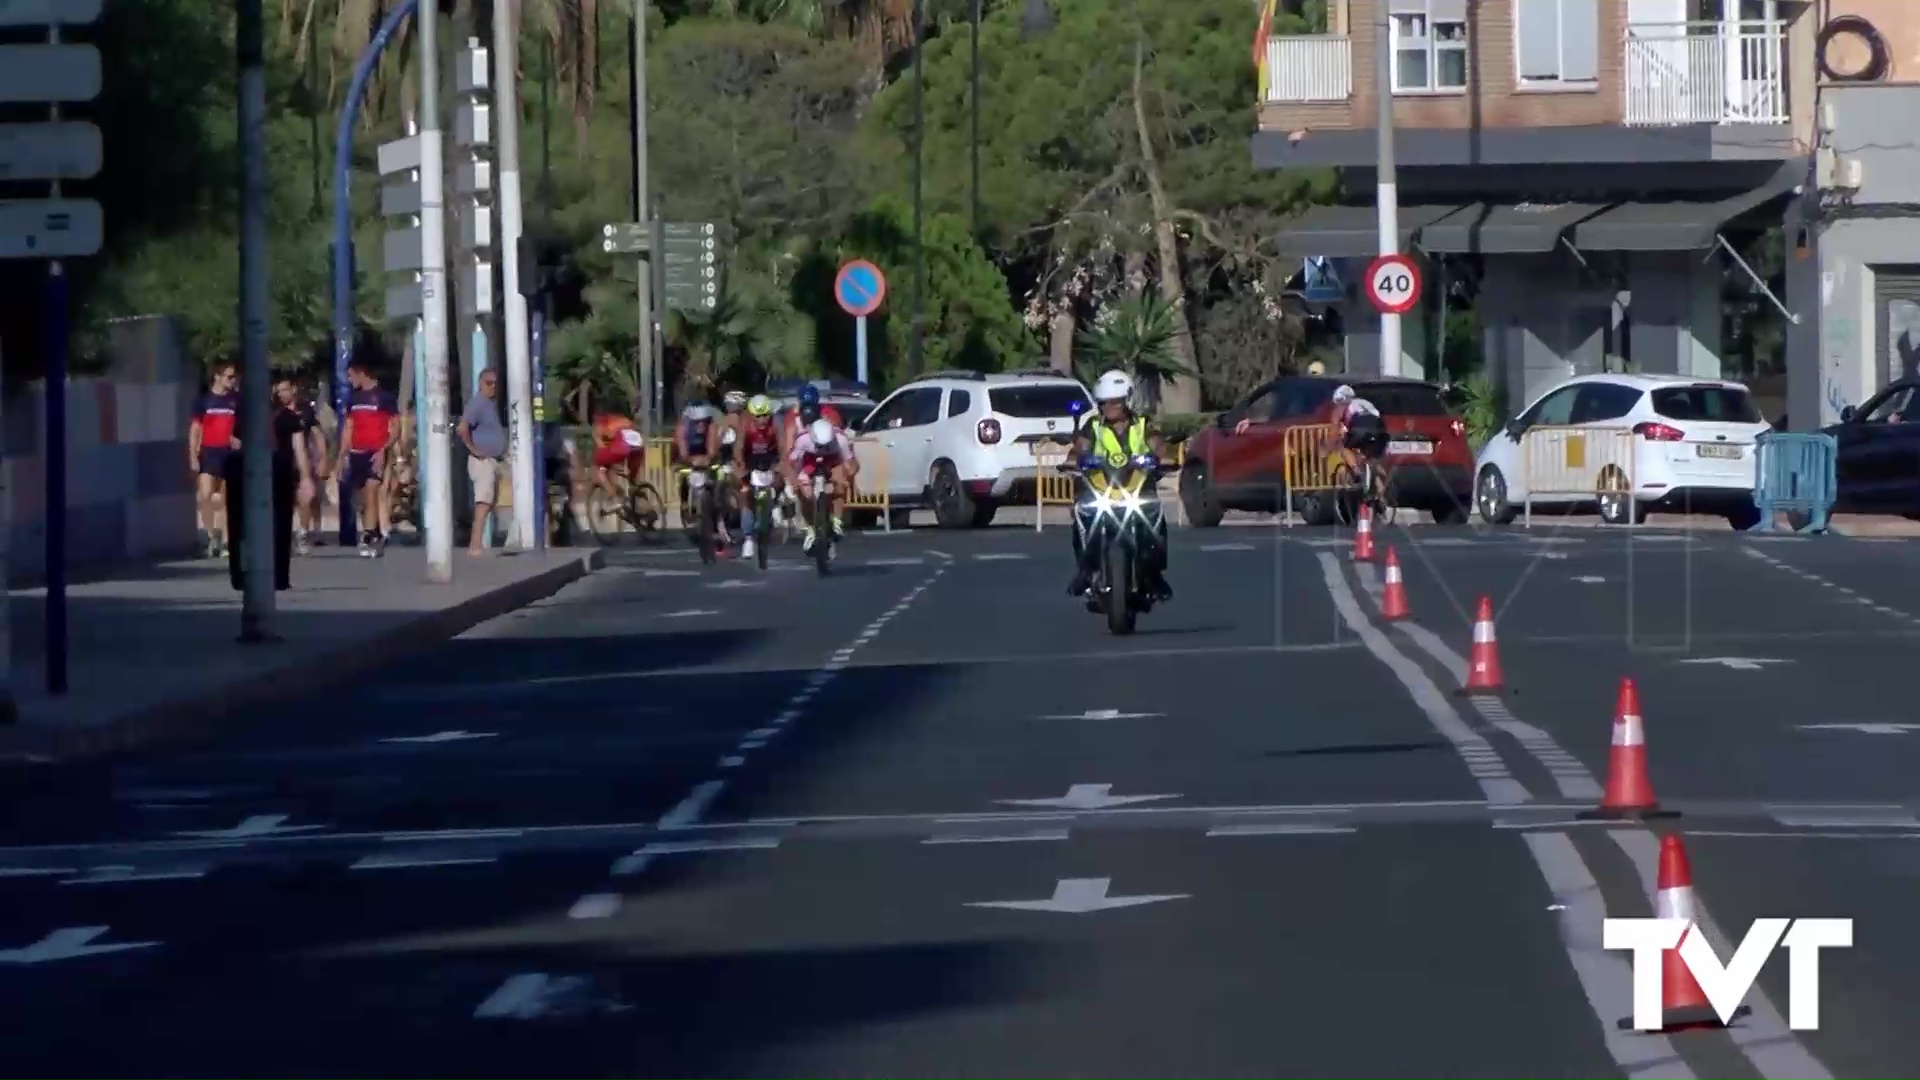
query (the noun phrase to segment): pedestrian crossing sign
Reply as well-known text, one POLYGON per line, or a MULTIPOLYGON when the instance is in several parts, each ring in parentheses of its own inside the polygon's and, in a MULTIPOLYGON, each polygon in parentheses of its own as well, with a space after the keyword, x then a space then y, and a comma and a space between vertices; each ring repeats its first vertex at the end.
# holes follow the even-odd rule
POLYGON ((1305 259, 1302 272, 1303 282, 1302 294, 1307 301, 1317 303, 1334 303, 1345 299, 1345 290, 1332 259, 1325 256, 1310 256, 1305 259))

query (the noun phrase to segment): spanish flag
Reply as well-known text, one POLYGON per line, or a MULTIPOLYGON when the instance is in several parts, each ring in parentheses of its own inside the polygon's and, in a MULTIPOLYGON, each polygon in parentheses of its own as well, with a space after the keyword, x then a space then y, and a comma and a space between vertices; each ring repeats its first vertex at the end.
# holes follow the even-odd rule
POLYGON ((1278 0, 1261 0, 1261 14, 1253 44, 1252 57, 1257 74, 1257 102, 1265 102, 1270 75, 1267 63, 1267 44, 1271 31, 1278 0))

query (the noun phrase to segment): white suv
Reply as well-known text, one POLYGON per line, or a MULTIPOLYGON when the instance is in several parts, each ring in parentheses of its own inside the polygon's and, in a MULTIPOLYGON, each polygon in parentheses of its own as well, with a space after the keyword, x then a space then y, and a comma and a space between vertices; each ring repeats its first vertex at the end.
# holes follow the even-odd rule
MULTIPOLYGON (((1482 446, 1476 465, 1475 503, 1483 521, 1507 525, 1524 502, 1565 506, 1597 503, 1601 516, 1609 524, 1639 523, 1650 509, 1725 515, 1735 529, 1751 529, 1760 519, 1752 497, 1756 481, 1756 439, 1771 428, 1740 383, 1672 375, 1604 374, 1576 377, 1547 392, 1482 446), (1530 492, 1523 441, 1532 428, 1568 428, 1631 431, 1631 439, 1619 449, 1579 450, 1585 469, 1621 472, 1621 486, 1633 488, 1618 495, 1568 494, 1563 490, 1530 492), (1617 456, 1622 464, 1597 465, 1598 458, 1617 456)), ((1573 466, 1574 448, 1551 444, 1548 451, 1565 455, 1573 466)))
POLYGON ((855 450, 865 478, 884 476, 890 504, 901 511, 930 506, 941 528, 986 527, 1002 502, 1033 499, 1036 464, 1033 443, 1051 441, 1064 447, 1093 403, 1082 383, 1049 369, 987 374, 962 371, 930 374, 903 385, 882 401, 859 427, 855 450))

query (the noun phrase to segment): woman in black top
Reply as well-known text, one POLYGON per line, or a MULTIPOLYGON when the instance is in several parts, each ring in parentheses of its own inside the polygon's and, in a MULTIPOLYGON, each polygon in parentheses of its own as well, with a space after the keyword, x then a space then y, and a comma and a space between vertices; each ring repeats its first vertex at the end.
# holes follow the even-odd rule
MULTIPOLYGON (((272 501, 275 590, 282 591, 290 589, 290 562, 292 551, 292 529, 296 500, 311 500, 315 488, 305 433, 309 428, 299 409, 295 386, 284 378, 275 384, 272 419, 272 501)), ((244 480, 243 453, 230 454, 228 466, 228 532, 233 541, 229 551, 230 582, 237 591, 244 588, 241 556, 243 532, 239 507, 244 505, 244 480)), ((240 442, 235 438, 232 445, 238 450, 240 442)))

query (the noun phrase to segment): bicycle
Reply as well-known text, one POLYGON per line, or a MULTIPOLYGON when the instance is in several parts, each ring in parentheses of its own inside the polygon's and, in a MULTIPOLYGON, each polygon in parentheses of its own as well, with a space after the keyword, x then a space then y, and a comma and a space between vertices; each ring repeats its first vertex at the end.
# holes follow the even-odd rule
POLYGON ((678 470, 686 495, 682 508, 683 527, 691 534, 704 564, 712 564, 717 560, 716 545, 717 519, 719 511, 718 501, 715 497, 715 470, 710 466, 683 466, 678 470))
POLYGON ((612 492, 596 480, 590 484, 586 502, 587 522, 597 542, 603 545, 614 545, 631 529, 636 542, 644 535, 658 530, 665 515, 665 502, 651 484, 632 475, 630 459, 605 470, 612 492))
POLYGON ((1352 467, 1337 449, 1329 456, 1330 474, 1338 497, 1334 500, 1337 519, 1342 526, 1351 526, 1357 522, 1360 505, 1371 508, 1373 523, 1377 526, 1390 526, 1394 519, 1394 507, 1388 496, 1388 472, 1373 454, 1356 449, 1361 471, 1357 477, 1352 467))

